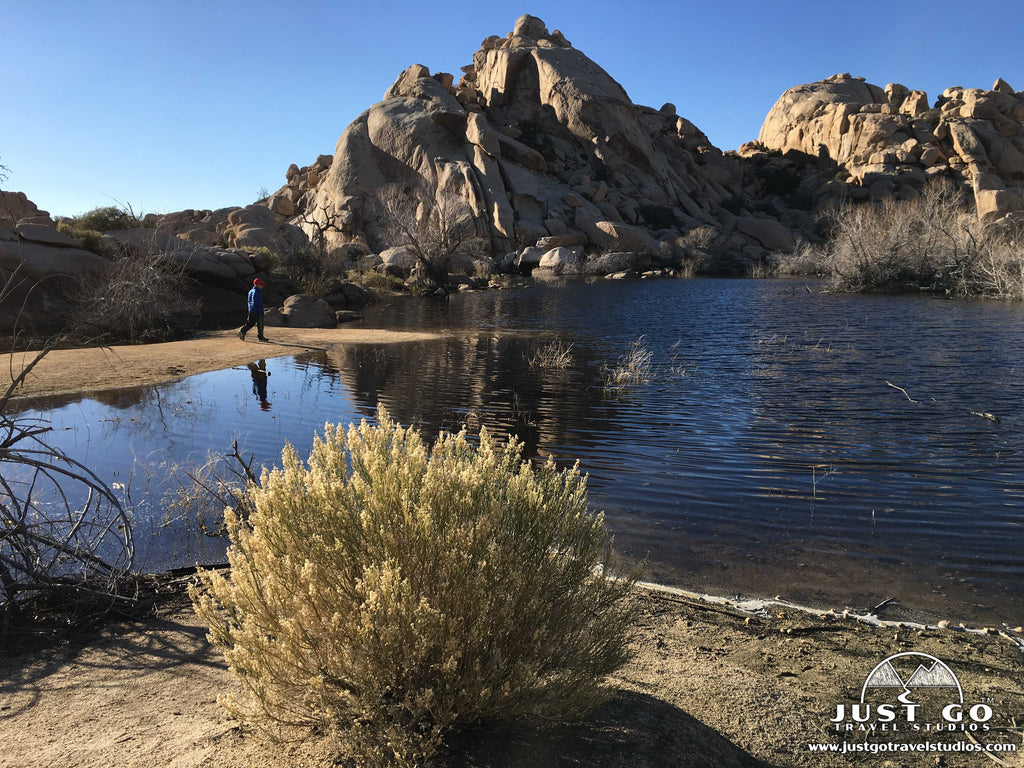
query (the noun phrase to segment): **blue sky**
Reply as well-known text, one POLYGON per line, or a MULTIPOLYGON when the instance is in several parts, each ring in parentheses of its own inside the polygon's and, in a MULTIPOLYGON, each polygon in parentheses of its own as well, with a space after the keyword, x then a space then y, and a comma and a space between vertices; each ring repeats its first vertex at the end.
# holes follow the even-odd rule
POLYGON ((846 71, 883 86, 890 81, 925 90, 932 101, 947 86, 990 88, 998 76, 1024 91, 1024 17, 1019 0, 860 2, 621 2, 415 2, 315 2, 311 0, 230 2, 83 0, 0 0, 5 77, 0 135, 0 163, 10 171, 4 190, 20 190, 53 215, 76 215, 99 205, 130 204, 137 213, 250 204, 262 189, 278 189, 290 163, 306 165, 333 148, 347 124, 381 97, 403 69, 414 62, 457 75, 488 34, 506 35, 523 12, 539 16, 618 80, 636 103, 657 107, 670 101, 724 150, 756 138, 765 115, 784 90, 846 71))

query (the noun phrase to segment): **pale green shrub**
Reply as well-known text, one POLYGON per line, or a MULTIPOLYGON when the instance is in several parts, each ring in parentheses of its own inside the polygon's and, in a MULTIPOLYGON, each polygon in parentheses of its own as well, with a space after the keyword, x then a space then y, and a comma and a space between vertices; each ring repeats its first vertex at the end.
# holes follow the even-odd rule
POLYGON ((448 728, 482 719, 507 718, 553 719, 578 713, 604 699, 603 678, 625 662, 634 612, 627 598, 635 578, 617 576, 610 567, 610 541, 601 517, 587 511, 585 481, 576 468, 560 472, 550 462, 534 472, 512 439, 501 452, 483 429, 475 448, 464 433, 441 435, 429 452, 418 432, 397 426, 381 409, 378 426, 327 427, 304 466, 290 445, 283 452, 283 468, 267 472, 248 491, 253 511, 247 520, 228 509, 230 575, 203 573, 202 589, 192 591, 197 611, 249 693, 246 702, 225 696, 221 702, 236 716, 255 725, 291 724, 323 727, 347 736, 363 756, 377 763, 417 764, 436 753, 448 728))

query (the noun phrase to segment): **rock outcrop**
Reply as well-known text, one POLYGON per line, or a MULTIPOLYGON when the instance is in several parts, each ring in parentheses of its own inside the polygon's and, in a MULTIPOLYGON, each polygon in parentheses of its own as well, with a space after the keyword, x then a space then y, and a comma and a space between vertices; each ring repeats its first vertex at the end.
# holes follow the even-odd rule
POLYGON ((110 268, 110 260, 82 248, 77 241, 58 230, 49 213, 41 210, 21 192, 0 192, 0 292, 5 298, 0 304, 0 334, 9 334, 18 327, 40 333, 49 333, 60 329, 63 319, 71 310, 71 297, 84 281, 101 278, 110 268))
MULTIPOLYGON (((682 257, 676 240, 697 227, 732 232, 720 245, 738 261, 759 259, 772 247, 790 247, 794 238, 780 235, 772 228, 801 228, 783 207, 771 214, 746 207, 741 159, 724 155, 669 103, 658 109, 635 105, 620 84, 555 30, 550 32, 540 19, 523 15, 505 38, 487 37, 458 81, 418 63, 403 71, 381 101, 359 116, 341 135, 330 167, 293 200, 308 237, 323 232, 331 249, 356 242, 378 251, 396 243, 381 243, 376 230, 375 201, 385 194, 428 192, 430 197, 461 200, 472 213, 479 235, 497 256, 551 238, 564 238, 592 254, 600 252, 642 252, 665 264, 682 257), (744 219, 764 218, 773 234, 767 246, 757 227, 736 225, 737 215, 744 219)), ((289 172, 289 184, 303 173, 294 167, 289 172)))
POLYGON ((955 87, 945 90, 930 108, 926 93, 893 83, 882 87, 865 82, 863 78, 840 74, 818 82, 794 87, 785 92, 767 115, 757 140, 763 148, 785 152, 794 151, 834 161, 848 173, 852 183, 866 189, 871 197, 914 197, 928 178, 946 177, 972 190, 980 218, 987 222, 1024 212, 1020 189, 1024 179, 1024 93, 1014 91, 1005 81, 998 79, 991 90, 955 87))

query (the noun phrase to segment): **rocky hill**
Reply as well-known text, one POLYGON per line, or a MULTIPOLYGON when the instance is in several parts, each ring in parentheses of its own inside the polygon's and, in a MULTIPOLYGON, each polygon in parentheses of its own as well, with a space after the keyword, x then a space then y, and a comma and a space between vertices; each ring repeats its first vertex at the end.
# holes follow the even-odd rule
MULTIPOLYGON (((758 140, 724 153, 669 102, 657 108, 634 104, 614 78, 540 19, 526 15, 504 37, 488 36, 458 77, 416 64, 405 69, 380 100, 355 119, 338 140, 335 153, 287 170, 282 188, 249 206, 148 216, 130 240, 165 247, 183 267, 209 323, 236 311, 237 298, 257 274, 272 281, 271 294, 283 300, 296 286, 271 272, 275 263, 292 257, 328 259, 336 270, 376 270, 407 277, 415 265, 382 230, 383 201, 401 198, 416 211, 450 202, 469 212, 477 243, 476 262, 466 259, 455 267, 469 274, 485 259, 487 270, 600 275, 683 268, 737 274, 818 236, 815 212, 837 201, 916 197, 930 178, 945 178, 972 191, 981 220, 1014 227, 1024 216, 1024 95, 999 79, 990 91, 950 87, 930 106, 926 94, 893 83, 882 88, 846 74, 787 90, 767 115, 758 140)), ((79 280, 105 271, 110 250, 91 253, 57 230, 50 216, 17 193, 4 193, 0 214, 0 276, 18 269, 25 286, 55 272, 79 280)), ((31 314, 51 324, 68 309, 67 279, 49 280, 24 304, 24 288, 0 310, 0 332, 31 314)), ((351 303, 336 280, 325 287, 339 309, 351 303)), ((109 235, 104 242, 123 249, 127 235, 109 235)))
POLYGON ((713 146, 704 134, 668 103, 657 109, 634 104, 620 84, 556 30, 549 32, 542 20, 524 15, 506 37, 486 37, 459 79, 415 64, 404 71, 380 101, 357 118, 339 139, 331 166, 325 174, 294 171, 274 199, 285 197, 324 231, 332 246, 360 242, 375 250, 373 204, 386 190, 423 188, 465 201, 496 255, 527 246, 573 245, 592 251, 644 252, 663 264, 679 260, 685 245, 679 240, 696 228, 709 227, 723 234, 722 250, 732 251, 737 261, 755 261, 768 252, 793 248, 793 229, 802 226, 783 209, 767 214, 747 205, 742 164, 713 146))
POLYGON ((954 87, 946 89, 931 106, 925 92, 894 83, 881 87, 865 82, 863 78, 840 74, 818 82, 794 87, 784 93, 765 118, 757 145, 746 145, 740 151, 750 155, 762 148, 829 158, 847 171, 849 184, 863 197, 913 196, 929 178, 946 178, 971 188, 982 221, 1019 218, 1024 209, 1021 188, 1024 178, 1024 96, 1000 78, 990 90, 954 87))

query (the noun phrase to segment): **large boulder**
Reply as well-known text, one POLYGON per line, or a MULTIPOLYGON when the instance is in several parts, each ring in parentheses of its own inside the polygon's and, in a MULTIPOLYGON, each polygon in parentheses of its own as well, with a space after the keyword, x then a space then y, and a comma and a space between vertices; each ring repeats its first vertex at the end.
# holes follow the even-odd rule
POLYGON ((85 282, 103 279, 112 266, 109 259, 80 247, 76 241, 55 229, 47 213, 41 211, 21 192, 3 192, 1 203, 10 203, 6 220, 12 227, 0 226, 0 284, 6 292, 5 300, 0 307, 0 334, 9 335, 16 331, 53 332, 61 329, 66 318, 72 310, 75 296, 85 282))
POLYGON ((301 328, 334 328, 337 324, 337 319, 334 311, 328 302, 315 296, 307 294, 297 294, 287 298, 280 309, 267 310, 264 319, 265 325, 275 327, 283 326, 301 328))
POLYGON ((791 253, 795 248, 796 244, 792 232, 774 219, 749 217, 737 217, 736 222, 737 230, 751 238, 768 251, 780 253, 791 253))
POLYGON ((572 274, 578 274, 581 270, 581 264, 583 256, 582 249, 574 248, 558 247, 545 252, 537 264, 537 270, 546 270, 555 275, 572 274))

